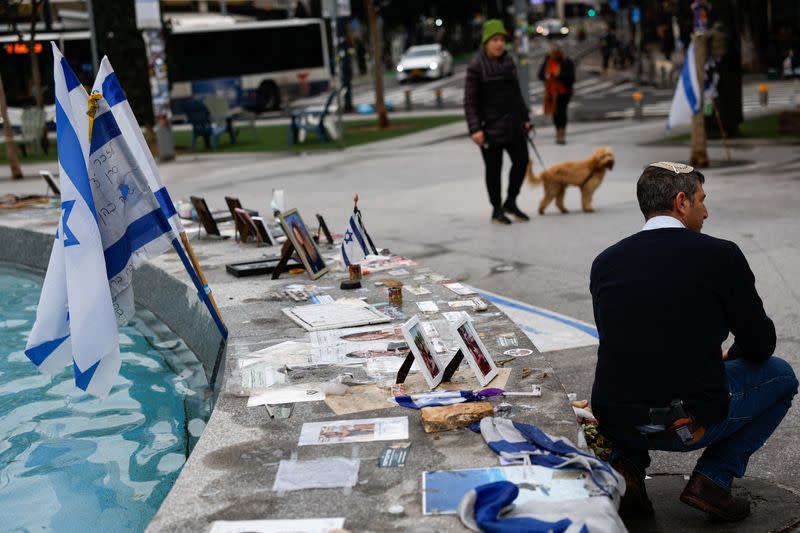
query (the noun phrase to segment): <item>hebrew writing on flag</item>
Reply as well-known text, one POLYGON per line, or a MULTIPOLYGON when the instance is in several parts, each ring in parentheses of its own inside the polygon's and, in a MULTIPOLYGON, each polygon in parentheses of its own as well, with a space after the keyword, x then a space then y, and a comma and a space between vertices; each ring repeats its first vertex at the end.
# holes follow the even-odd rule
POLYGON ((131 108, 124 91, 108 58, 104 56, 101 62, 92 92, 101 94, 108 105, 120 131, 127 144, 135 165, 146 180, 150 189, 154 194, 163 212, 176 234, 183 230, 180 220, 158 170, 157 166, 131 108))
POLYGON ((358 263, 369 255, 377 255, 377 251, 363 224, 361 213, 356 206, 349 219, 344 234, 340 249, 343 262, 345 266, 358 263))
POLYGON ((107 396, 119 371, 120 359, 117 326, 127 323, 134 315, 133 270, 143 262, 173 247, 180 249, 177 233, 182 227, 141 132, 108 60, 104 58, 92 95, 88 95, 57 48, 53 45, 56 92, 56 118, 62 201, 62 214, 37 311, 37 317, 25 353, 43 372, 56 373, 72 362, 75 369, 76 385, 96 396, 107 396))
POLYGON ((104 251, 105 265, 118 325, 123 325, 131 319, 135 311, 132 285, 134 268, 149 259, 159 255, 173 246, 172 242, 177 236, 152 190, 145 173, 149 169, 138 166, 133 151, 134 144, 123 133, 103 94, 95 91, 90 98, 90 115, 94 115, 90 131, 89 168, 90 180, 97 210, 97 218, 104 251))
POLYGON ((116 316, 113 307, 96 207, 87 167, 89 147, 88 122, 88 95, 57 48, 53 44, 56 119, 62 211, 37 311, 37 317, 24 352, 41 371, 55 373, 71 363, 74 367, 76 386, 96 396, 107 395, 119 371, 120 357, 116 316))

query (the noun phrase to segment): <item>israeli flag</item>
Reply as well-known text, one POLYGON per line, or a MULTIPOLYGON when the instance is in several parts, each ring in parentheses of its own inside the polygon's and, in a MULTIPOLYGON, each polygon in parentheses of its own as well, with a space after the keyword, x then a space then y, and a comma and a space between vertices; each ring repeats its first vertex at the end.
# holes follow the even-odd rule
POLYGON ((389 399, 389 402, 404 407, 418 410, 426 407, 452 405, 457 403, 481 401, 491 397, 502 396, 505 392, 501 389, 492 388, 479 391, 466 390, 452 391, 436 391, 414 395, 398 396, 389 399))
POLYGON ((97 102, 91 133, 89 165, 90 178, 104 254, 106 272, 118 325, 123 325, 133 318, 135 311, 133 291, 133 270, 141 264, 171 248, 177 236, 170 223, 168 216, 150 188, 147 177, 147 168, 139 167, 134 152, 137 146, 135 138, 131 139, 124 134, 104 95, 93 93, 92 98, 97 102))
POLYGON ((92 91, 101 93, 109 107, 123 138, 127 141, 135 166, 146 179, 150 190, 154 193, 163 213, 177 235, 183 231, 178 214, 163 182, 155 162, 125 94, 113 69, 108 58, 104 56, 101 63, 92 91))
POLYGON ((340 248, 342 259, 345 266, 360 262, 367 256, 371 254, 377 255, 377 251, 368 234, 367 233, 362 221, 360 211, 356 210, 349 219, 340 248))
POLYGON ((691 42, 688 48, 686 56, 671 107, 667 123, 667 129, 671 129, 677 125, 687 124, 691 123, 692 116, 700 111, 700 91, 696 68, 694 48, 694 42, 691 42))
POLYGON ((117 326, 107 274, 103 247, 98 222, 98 215, 87 168, 89 151, 88 122, 88 95, 58 49, 53 44, 58 153, 62 199, 62 212, 37 311, 37 317, 24 352, 41 371, 55 373, 71 363, 74 368, 76 385, 93 395, 102 397, 107 395, 121 366, 117 326))

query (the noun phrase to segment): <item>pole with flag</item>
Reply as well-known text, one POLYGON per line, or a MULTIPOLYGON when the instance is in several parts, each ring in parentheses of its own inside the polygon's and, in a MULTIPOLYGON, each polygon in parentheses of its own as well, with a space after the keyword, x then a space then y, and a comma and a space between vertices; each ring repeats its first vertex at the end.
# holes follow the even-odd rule
POLYGON ((358 193, 354 197, 354 210, 348 221, 340 248, 342 259, 345 266, 350 266, 351 264, 358 263, 369 255, 377 255, 378 252, 363 223, 361 212, 358 208, 358 193))
POLYGON ((62 195, 62 212, 37 311, 37 317, 26 347, 26 355, 44 372, 55 373, 72 362, 77 386, 93 395, 103 397, 109 393, 120 367, 120 358, 117 327, 129 321, 134 315, 133 271, 137 266, 173 247, 177 251, 224 338, 227 332, 202 283, 177 239, 182 227, 139 129, 106 57, 95 85, 103 89, 88 96, 57 47, 53 43, 59 164, 62 195))
POLYGON ((198 296, 208 309, 223 337, 227 338, 228 333, 202 270, 158 170, 157 166, 114 70, 108 58, 104 56, 93 87, 93 93, 98 92, 102 94, 108 105, 123 138, 127 141, 135 166, 141 170, 147 181, 147 185, 154 194, 163 215, 176 235, 178 235, 185 251, 174 238, 171 243, 178 254, 187 272, 198 291, 198 296))

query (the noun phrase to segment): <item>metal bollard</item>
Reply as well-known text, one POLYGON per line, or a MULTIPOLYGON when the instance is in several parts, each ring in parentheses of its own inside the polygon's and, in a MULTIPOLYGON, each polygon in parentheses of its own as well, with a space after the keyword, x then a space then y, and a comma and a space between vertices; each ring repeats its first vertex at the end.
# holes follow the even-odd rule
POLYGON ((632 94, 632 98, 634 102, 634 118, 638 120, 643 120, 643 111, 642 106, 643 96, 641 92, 637 91, 632 94))
POLYGON ((437 88, 435 91, 436 103, 437 108, 442 108, 443 106, 443 92, 441 88, 437 88))
POLYGON ((767 84, 761 84, 758 86, 759 96, 759 102, 761 106, 767 106, 768 104, 769 90, 767 84))
POLYGON ((410 111, 412 108, 411 94, 411 90, 407 89, 404 92, 404 97, 405 107, 406 111, 410 111))

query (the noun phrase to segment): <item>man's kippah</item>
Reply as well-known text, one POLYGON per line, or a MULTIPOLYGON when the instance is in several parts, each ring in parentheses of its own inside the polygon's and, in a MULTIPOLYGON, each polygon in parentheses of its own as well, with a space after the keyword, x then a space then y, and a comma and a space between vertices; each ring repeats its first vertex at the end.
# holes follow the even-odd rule
POLYGON ((670 162, 658 162, 648 165, 650 166, 657 167, 671 171, 677 174, 682 174, 691 172, 695 169, 691 166, 680 163, 670 162))

